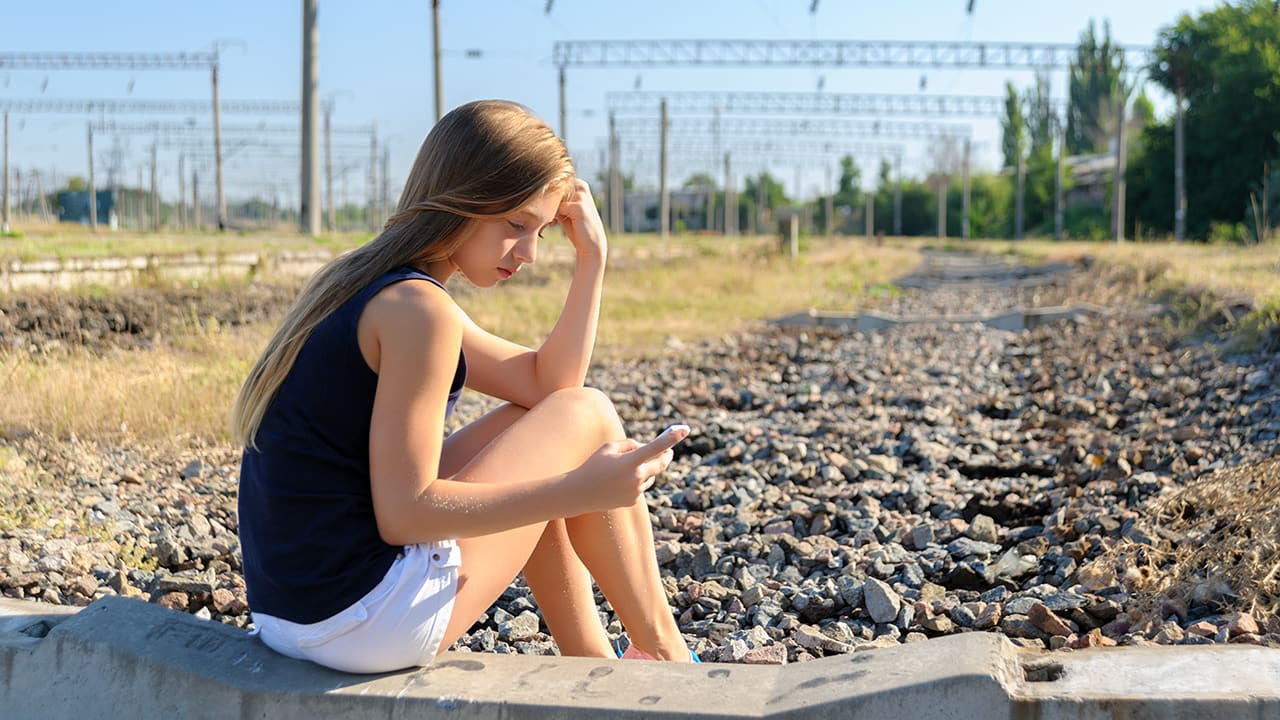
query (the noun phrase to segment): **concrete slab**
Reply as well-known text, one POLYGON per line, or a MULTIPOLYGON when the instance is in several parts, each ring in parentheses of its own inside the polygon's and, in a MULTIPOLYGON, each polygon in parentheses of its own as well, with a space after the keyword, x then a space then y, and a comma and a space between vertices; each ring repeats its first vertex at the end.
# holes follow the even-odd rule
POLYGON ((994 329, 1016 332, 1070 319, 1105 314, 1107 310, 1099 306, 1083 304, 1072 306, 1060 306, 1033 308, 1015 308, 993 315, 959 314, 935 316, 898 316, 872 311, 857 313, 847 313, 813 310, 795 313, 775 319, 772 324, 783 327, 821 327, 850 328, 858 332, 869 332, 900 325, 931 324, 981 324, 994 329))
POLYGON ((81 717, 102 714, 133 717, 270 718, 500 718, 540 720, 602 718, 918 718, 922 720, 968 718, 1221 718, 1280 719, 1280 651, 1240 647, 1135 648, 1069 653, 1029 653, 995 634, 972 633, 787 666, 695 665, 573 658, 450 653, 427 668, 373 676, 348 675, 279 656, 243 631, 134 600, 108 597, 74 614, 29 602, 0 601, 0 707, 5 717, 81 717))

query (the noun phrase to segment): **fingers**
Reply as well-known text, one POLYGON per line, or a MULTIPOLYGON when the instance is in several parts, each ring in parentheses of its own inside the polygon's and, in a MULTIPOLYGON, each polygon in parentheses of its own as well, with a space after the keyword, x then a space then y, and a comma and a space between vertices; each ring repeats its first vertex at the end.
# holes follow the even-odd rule
POLYGON ((653 440, 643 446, 645 452, 651 455, 671 448, 684 439, 687 438, 691 431, 688 425, 673 425, 653 440))

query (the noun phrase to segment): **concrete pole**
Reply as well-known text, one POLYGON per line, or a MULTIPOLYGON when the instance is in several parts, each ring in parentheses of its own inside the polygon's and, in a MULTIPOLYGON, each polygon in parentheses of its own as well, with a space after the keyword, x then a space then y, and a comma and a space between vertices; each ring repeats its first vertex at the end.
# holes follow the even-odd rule
POLYGON ((1175 210, 1174 227, 1175 241, 1180 242, 1184 241, 1186 236, 1186 226, 1187 204, 1185 177, 1184 92, 1180 77, 1178 78, 1176 90, 1175 149, 1175 210))
POLYGON ((227 216, 223 174, 223 165, 218 74, 218 60, 215 46, 214 60, 212 70, 212 117, 214 137, 214 148, 217 228, 220 232, 225 229, 227 216))
POLYGON ((970 236, 970 219, 971 197, 970 167, 971 147, 971 139, 965 138, 962 173, 962 203, 961 236, 963 240, 968 240, 970 236))
POLYGON ((866 196, 865 224, 866 238, 868 242, 873 241, 875 236, 874 223, 874 193, 868 192, 866 196))
POLYGON ((10 179, 9 126, 9 114, 6 110, 3 115, 3 190, 2 211, 0 211, 0 232, 6 233, 10 232, 10 179))
POLYGON ((831 168, 828 164, 825 168, 826 172, 826 192, 824 208, 825 218, 825 234, 828 240, 833 239, 834 227, 834 188, 832 187, 831 168))
POLYGON ((137 170, 137 176, 135 207, 135 225, 136 229, 141 230, 145 229, 147 222, 147 217, 148 211, 144 201, 143 170, 140 165, 137 170))
POLYGON ((894 212, 893 227, 893 232, 895 236, 901 236, 903 232, 902 219, 902 193, 903 187, 901 165, 901 155, 895 155, 895 174, 897 181, 895 185, 893 207, 894 212))
POLYGON ((179 192, 177 208, 178 214, 178 222, 180 230, 186 230, 188 226, 185 171, 185 156, 181 152, 178 157, 178 178, 179 192))
POLYGON ((559 96, 559 116, 560 136, 562 141, 567 145, 568 141, 567 134, 567 115, 566 92, 566 73, 565 66, 560 65, 558 74, 559 96))
POLYGON ((192 224, 194 229, 199 233, 202 223, 202 215, 200 203, 198 176, 198 171, 193 169, 192 174, 192 184, 191 188, 192 196, 193 220, 192 224))
POLYGON ((1014 240, 1023 240, 1024 224, 1025 177, 1026 168, 1024 156, 1019 148, 1016 169, 1014 240))
POLYGON ((160 228, 160 205, 158 193, 157 174, 157 143, 153 143, 151 150, 150 187, 151 229, 158 232, 160 228))
POLYGON ((316 234, 321 227, 319 178, 318 173, 318 135, 319 103, 317 90, 318 78, 318 26, 317 22, 318 0, 303 0, 302 51, 301 163, 299 227, 302 234, 316 234))
POLYGON ((87 135, 88 143, 88 181, 89 203, 90 225, 91 231, 96 232, 98 223, 97 212, 95 175, 94 170, 94 156, 92 123, 89 123, 87 135))
POLYGON ((370 168, 369 168, 367 200, 367 217, 368 229, 375 234, 378 230, 379 222, 375 215, 378 148, 376 126, 371 131, 370 168))
POLYGON ((756 223, 756 234, 763 235, 771 234, 767 227, 767 215, 769 209, 765 207, 768 198, 765 186, 766 171, 762 169, 759 176, 759 181, 757 184, 757 202, 756 223))
POLYGON ((660 145, 659 168, 659 234, 664 246, 669 236, 670 212, 670 201, 667 175, 668 171, 668 107, 667 100, 663 98, 660 105, 660 145))
POLYGON ((333 170, 331 140, 331 124, 332 102, 325 104, 324 113, 324 139, 326 202, 327 215, 326 230, 331 233, 336 231, 336 212, 334 204, 333 187, 333 170))
POLYGON ((1058 148, 1055 181, 1055 240, 1060 241, 1064 239, 1065 211, 1065 127, 1058 127, 1058 148))
POLYGON ((937 229, 937 237, 944 240, 947 236, 946 217, 947 188, 948 182, 948 178, 944 175, 940 179, 938 190, 937 229))
POLYGON ((796 259, 799 255, 799 249, 800 219, 798 214, 794 213, 790 215, 789 223, 788 244, 788 254, 791 259, 796 259))
POLYGON ((441 55, 439 8, 439 0, 432 0, 432 26, 433 48, 434 96, 435 119, 439 121, 443 114, 443 101, 441 55))
POLYGON ((389 186, 389 162, 390 154, 389 147, 384 145, 380 167, 380 179, 379 183, 380 193, 380 209, 379 216, 383 218, 388 217, 391 204, 389 186))
POLYGON ((724 156, 725 190, 726 197, 725 212, 725 236, 732 237, 738 235, 738 205, 736 189, 734 185, 731 167, 731 153, 726 152, 724 156))
POLYGON ((1125 176, 1126 162, 1125 103, 1122 97, 1117 114, 1117 147, 1114 177, 1113 220, 1114 242, 1119 243, 1124 242, 1125 206, 1125 176))
POLYGON ((609 154, 608 163, 609 181, 608 185, 609 209, 609 222, 611 234, 617 235, 623 232, 624 222, 623 213, 624 203, 622 198, 623 193, 619 163, 619 144, 616 127, 616 117, 612 111, 609 116, 609 154))

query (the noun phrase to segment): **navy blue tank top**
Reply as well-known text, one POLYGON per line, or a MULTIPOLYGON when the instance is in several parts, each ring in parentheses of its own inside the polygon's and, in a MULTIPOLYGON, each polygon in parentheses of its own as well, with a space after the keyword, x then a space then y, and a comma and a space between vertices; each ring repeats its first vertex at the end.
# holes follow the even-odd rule
MULTIPOLYGON (((251 610, 305 625, 331 617, 366 595, 383 577, 401 548, 384 543, 378 532, 372 503, 368 441, 377 377, 364 360, 357 342, 357 323, 369 299, 392 283, 416 278, 444 287, 421 271, 406 267, 386 274, 353 297, 318 324, 304 344, 295 363, 267 409, 256 436, 257 451, 249 447, 243 452, 239 488, 239 531, 248 601, 251 610)), ((461 353, 446 406, 446 417, 452 410, 466 379, 465 357, 461 353)))

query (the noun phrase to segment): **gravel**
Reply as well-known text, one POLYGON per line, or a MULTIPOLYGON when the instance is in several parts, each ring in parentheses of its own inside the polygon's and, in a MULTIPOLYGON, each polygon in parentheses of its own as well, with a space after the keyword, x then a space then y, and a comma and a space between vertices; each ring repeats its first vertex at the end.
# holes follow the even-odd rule
MULTIPOLYGON (((1054 649, 1115 645, 1238 642, 1280 646, 1280 617, 1232 608, 1228 586, 1168 612, 1141 612, 1127 576, 1099 574, 1093 560, 1121 544, 1175 542, 1144 510, 1154 500, 1224 468, 1244 468, 1273 460, 1280 434, 1280 360, 1268 353, 1230 355, 1179 339, 1156 309, 1126 301, 1101 314, 1011 334, 975 324, 912 324, 869 333, 760 326, 707 343, 678 343, 653 357, 598 364, 588 380, 611 395, 633 436, 643 438, 678 420, 695 428, 648 496, 666 593, 692 648, 707 661, 758 663, 797 662, 962 632, 999 632, 1021 645, 1054 649)), ((240 627, 249 625, 234 513, 239 451, 226 445, 194 443, 182 450, 11 434, 0 442, 0 588, 5 597, 81 606, 107 595, 125 595, 240 627)), ((890 298, 880 311, 911 315, 982 312, 1092 298, 1096 273, 1078 272, 1046 285, 1022 288, 943 285, 890 298)), ((549 655, 557 651, 526 587, 518 580, 457 645, 458 650, 549 655)), ((459 405, 456 423, 475 418, 491 405, 469 393, 459 405)), ((17 333, 13 312, 0 338, 11 348, 38 341, 17 333)), ((600 618, 615 637, 623 630, 603 601, 600 618)))

